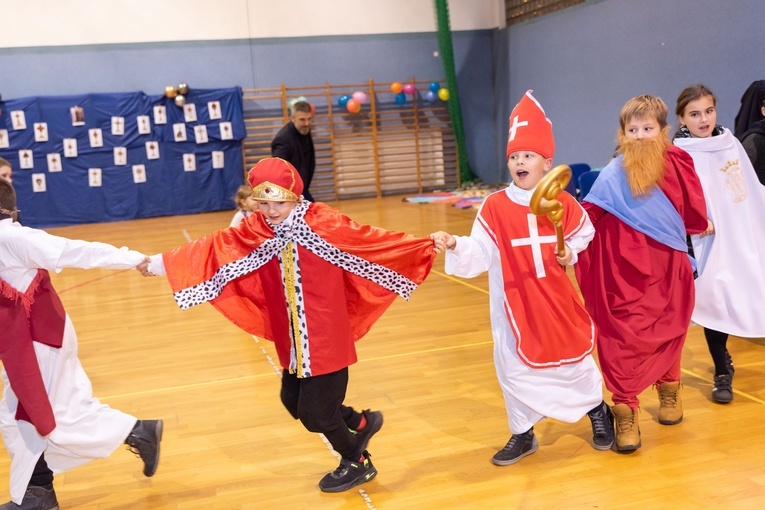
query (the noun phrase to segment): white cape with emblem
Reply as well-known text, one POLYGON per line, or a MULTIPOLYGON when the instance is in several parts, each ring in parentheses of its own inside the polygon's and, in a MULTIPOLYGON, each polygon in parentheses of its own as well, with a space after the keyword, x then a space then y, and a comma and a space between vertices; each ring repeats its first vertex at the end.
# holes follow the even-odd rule
POLYGON ((707 212, 716 232, 708 237, 691 236, 694 251, 698 264, 699 276, 696 280, 696 303, 692 318, 694 322, 707 328, 742 337, 765 338, 765 187, 760 184, 751 163, 739 141, 727 129, 721 135, 705 138, 683 138, 674 140, 675 145, 685 150, 692 156, 696 171, 701 181, 707 205, 707 212))

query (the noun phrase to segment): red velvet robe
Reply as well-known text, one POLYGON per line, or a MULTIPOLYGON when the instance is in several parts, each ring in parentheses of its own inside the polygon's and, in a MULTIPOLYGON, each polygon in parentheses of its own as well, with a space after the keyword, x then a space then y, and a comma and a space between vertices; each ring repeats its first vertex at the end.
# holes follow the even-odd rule
MULTIPOLYGON (((600 331, 597 345, 600 364, 606 386, 616 399, 635 397, 670 371, 679 359, 694 306, 693 270, 686 252, 677 251, 648 237, 585 199, 583 205, 596 229, 595 237, 586 250, 579 254, 576 273, 587 309, 600 331)), ((707 228, 706 206, 702 189, 690 156, 676 147, 670 147, 666 159, 665 179, 661 188, 681 217, 689 234, 700 233, 707 228)))
POLYGON ((302 203, 296 207, 292 230, 284 230, 285 223, 272 229, 260 213, 250 216, 237 227, 218 231, 163 255, 167 276, 179 305, 183 308, 208 301, 233 323, 249 333, 273 341, 282 366, 304 377, 326 374, 342 369, 357 361, 354 343, 366 333, 398 295, 408 299, 410 294, 425 278, 431 269, 435 254, 432 241, 357 223, 323 203, 302 203), (285 267, 293 267, 294 285, 285 285, 285 267), (293 240, 286 252, 274 246, 288 238, 293 240), (290 294, 295 304, 291 314, 288 310, 290 294))

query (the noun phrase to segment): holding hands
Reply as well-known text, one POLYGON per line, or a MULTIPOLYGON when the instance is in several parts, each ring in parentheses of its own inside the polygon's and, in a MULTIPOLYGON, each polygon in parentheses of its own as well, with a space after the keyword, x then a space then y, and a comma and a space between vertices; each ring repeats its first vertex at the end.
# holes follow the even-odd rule
POLYGON ((453 249, 456 245, 456 239, 451 235, 447 233, 442 231, 431 233, 429 237, 433 240, 436 253, 440 253, 448 249, 453 249))
POLYGON ((148 268, 149 268, 150 259, 147 255, 142 262, 137 265, 135 269, 139 271, 144 277, 151 277, 156 275, 150 272, 148 268))

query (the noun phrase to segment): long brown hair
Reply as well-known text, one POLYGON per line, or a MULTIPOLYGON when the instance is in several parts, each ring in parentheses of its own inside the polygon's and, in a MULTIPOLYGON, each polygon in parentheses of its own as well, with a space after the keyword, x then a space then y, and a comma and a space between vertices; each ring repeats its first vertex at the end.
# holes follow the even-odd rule
POLYGON ((713 105, 716 106, 716 97, 709 88, 702 84, 697 84, 686 88, 678 95, 675 112, 678 117, 683 116, 685 109, 690 102, 706 96, 712 97, 713 105))

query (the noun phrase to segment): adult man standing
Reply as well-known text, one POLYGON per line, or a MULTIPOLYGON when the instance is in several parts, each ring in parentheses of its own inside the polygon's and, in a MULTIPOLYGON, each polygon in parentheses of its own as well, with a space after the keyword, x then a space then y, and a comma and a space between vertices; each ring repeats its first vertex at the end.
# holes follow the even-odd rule
POLYGON ((304 184, 303 195, 306 200, 314 201, 309 189, 315 170, 315 152, 311 132, 314 112, 310 104, 305 101, 298 101, 292 106, 290 120, 277 134, 271 142, 271 155, 288 161, 296 168, 304 184))

